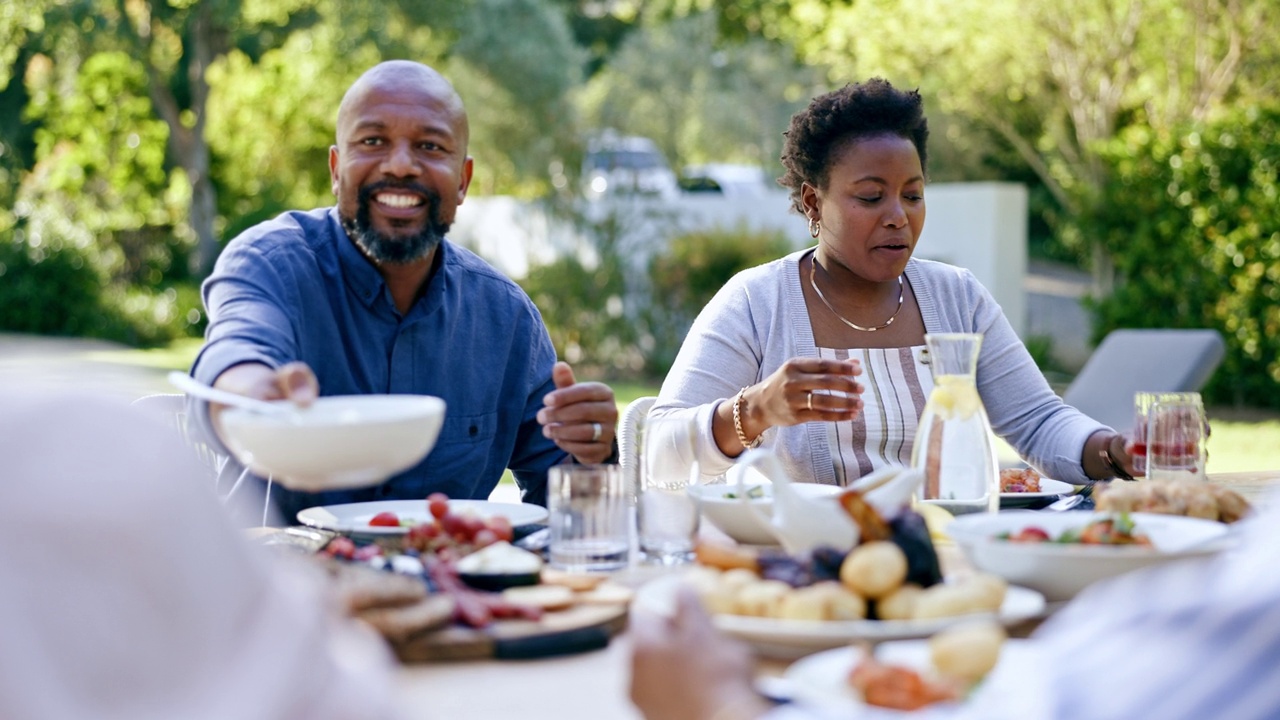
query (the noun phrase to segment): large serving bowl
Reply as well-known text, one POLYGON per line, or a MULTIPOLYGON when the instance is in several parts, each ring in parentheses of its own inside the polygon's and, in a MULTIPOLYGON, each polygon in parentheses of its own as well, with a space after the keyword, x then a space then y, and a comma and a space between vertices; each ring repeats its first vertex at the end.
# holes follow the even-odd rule
POLYGON ((1039 527, 1055 539, 1068 529, 1078 529, 1107 515, 1101 513, 1067 512, 1006 511, 996 514, 974 514, 960 517, 947 527, 947 533, 960 546, 974 568, 1002 576, 1010 583, 1036 589, 1052 601, 1069 599, 1092 583, 1136 570, 1172 561, 1217 553, 1228 544, 1228 527, 1218 522, 1195 518, 1139 513, 1130 514, 1136 530, 1150 537, 1153 546, 1040 543, 1013 542, 996 538, 1000 533, 1016 533, 1028 527, 1039 527))
POLYGON ((422 395, 354 395, 321 397, 312 406, 294 412, 266 414, 235 408, 228 409, 220 416, 224 438, 233 455, 251 470, 288 488, 312 492, 374 485, 418 463, 433 447, 445 417, 445 402, 440 398, 422 395))
MULTIPOLYGON (((766 520, 772 516, 772 484, 765 481, 740 487, 732 484, 697 485, 689 487, 689 493, 695 500, 704 518, 718 529, 739 543, 759 545, 776 545, 779 541, 766 520), (743 491, 754 487, 761 488, 758 492, 748 492, 746 499, 742 499, 743 491)), ((837 486, 808 483, 792 483, 791 489, 808 497, 834 496, 844 489, 837 486)))

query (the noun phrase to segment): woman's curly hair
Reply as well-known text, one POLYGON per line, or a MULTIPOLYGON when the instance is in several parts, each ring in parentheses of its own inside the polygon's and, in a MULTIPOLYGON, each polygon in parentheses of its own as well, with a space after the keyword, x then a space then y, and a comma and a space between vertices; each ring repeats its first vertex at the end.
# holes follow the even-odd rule
POLYGON ((781 155, 786 172, 777 182, 789 190, 793 207, 802 214, 801 185, 806 182, 815 187, 826 188, 833 154, 843 144, 851 140, 883 135, 896 135, 910 140, 916 147, 923 170, 926 166, 927 121, 923 112, 923 101, 918 91, 900 91, 883 78, 873 78, 865 82, 853 84, 814 98, 805 109, 792 116, 781 155))

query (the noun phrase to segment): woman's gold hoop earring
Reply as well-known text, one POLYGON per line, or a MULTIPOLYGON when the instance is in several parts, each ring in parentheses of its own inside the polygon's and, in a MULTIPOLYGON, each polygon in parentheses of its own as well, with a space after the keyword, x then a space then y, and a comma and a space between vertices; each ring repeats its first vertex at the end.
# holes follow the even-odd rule
POLYGON ((821 226, 819 220, 811 217, 808 222, 808 229, 811 237, 816 239, 820 232, 821 226))

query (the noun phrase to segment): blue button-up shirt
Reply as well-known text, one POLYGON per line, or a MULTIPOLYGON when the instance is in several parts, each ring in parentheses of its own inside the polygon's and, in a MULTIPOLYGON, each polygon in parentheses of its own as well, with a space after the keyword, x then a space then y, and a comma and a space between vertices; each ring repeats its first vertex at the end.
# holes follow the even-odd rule
POLYGON ((310 494, 272 487, 271 496, 287 521, 300 509, 316 505, 389 499, 418 499, 438 490, 454 498, 486 498, 509 466, 528 501, 545 505, 547 468, 565 459, 567 454, 543 435, 535 417, 544 396, 555 388, 550 374, 556 355, 538 310, 521 288, 472 253, 445 240, 438 249, 433 276, 406 315, 400 315, 377 268, 362 255, 341 225, 335 208, 289 212, 246 231, 227 246, 202 289, 209 320, 205 345, 192 368, 195 378, 210 384, 226 369, 249 361, 276 367, 292 361, 305 361, 316 373, 322 395, 401 393, 436 395, 447 401, 446 417, 436 445, 422 463, 375 488, 310 494))

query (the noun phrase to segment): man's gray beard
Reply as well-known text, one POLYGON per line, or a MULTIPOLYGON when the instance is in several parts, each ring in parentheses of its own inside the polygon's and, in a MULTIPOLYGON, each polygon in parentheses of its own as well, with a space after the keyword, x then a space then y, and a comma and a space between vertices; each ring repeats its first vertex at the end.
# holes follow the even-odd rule
POLYGON ((389 236, 369 226, 361 226, 356 219, 342 218, 343 225, 349 235, 366 256, 378 264, 408 264, 426 257, 440 244, 444 236, 443 231, 438 233, 435 224, 430 224, 418 232, 410 235, 389 236))
POLYGON ((365 255, 378 264, 408 264, 425 258, 442 242, 451 225, 440 218, 440 196, 421 185, 411 184, 407 187, 425 196, 428 207, 427 223, 419 232, 409 235, 391 236, 378 231, 373 227, 371 219, 371 205, 373 195, 382 189, 407 186, 385 181, 361 188, 358 198, 356 218, 348 218, 340 214, 343 226, 365 255))

